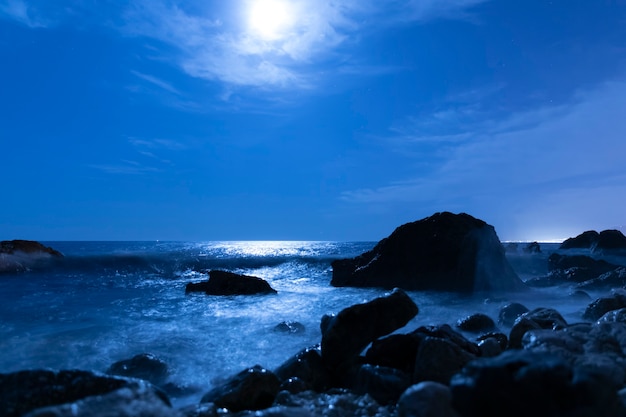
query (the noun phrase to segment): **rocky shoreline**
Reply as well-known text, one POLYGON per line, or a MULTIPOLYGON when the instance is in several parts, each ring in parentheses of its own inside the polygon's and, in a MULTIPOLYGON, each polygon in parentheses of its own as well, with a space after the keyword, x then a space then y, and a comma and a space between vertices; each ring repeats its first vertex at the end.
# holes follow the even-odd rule
MULTIPOLYGON (((459 285, 451 290, 466 293, 471 287, 489 291, 497 297, 500 287, 495 281, 499 273, 505 274, 506 288, 533 292, 532 287, 557 286, 565 291, 576 291, 572 299, 584 307, 579 320, 568 323, 560 312, 550 306, 530 310, 516 301, 509 291, 495 318, 478 312, 456 322, 410 328, 405 326, 421 310, 409 296, 415 285, 423 285, 413 279, 405 290, 396 288, 385 295, 320 318, 321 339, 318 345, 306 347, 274 369, 265 369, 261 360, 203 393, 200 403, 180 408, 172 407, 171 398, 190 394, 183 388, 169 383, 167 364, 147 353, 115 363, 104 374, 79 370, 32 370, 0 375, 0 416, 154 416, 201 417, 236 416, 441 416, 445 417, 506 416, 626 416, 626 267, 578 254, 559 254, 549 259, 550 274, 525 281, 520 288, 517 276, 510 274, 509 266, 502 264, 504 248, 493 243, 495 234, 490 226, 469 216, 444 214, 416 222, 415 229, 426 228, 430 240, 437 219, 443 219, 446 226, 436 226, 437 235, 465 242, 463 247, 444 251, 448 244, 426 246, 444 249, 429 252, 426 269, 440 271, 439 279, 459 285), (595 301, 583 290, 605 292, 595 301), (458 282, 459 275, 469 282, 458 282)), ((396 238, 389 236, 370 253, 339 263, 342 279, 363 280, 367 286, 389 287, 389 281, 371 281, 387 269, 394 285, 407 270, 426 277, 408 251, 398 249, 396 238), (390 253, 393 261, 384 258, 390 253)), ((599 247, 599 235, 587 233, 581 244, 597 255, 610 249, 599 247)), ((611 238, 610 251, 622 250, 616 233, 603 234, 611 238)), ((402 236, 403 246, 425 239, 419 235, 402 236)), ((242 289, 248 281, 259 285, 255 277, 247 277, 242 289)), ((204 284, 190 290, 208 291, 204 284)), ((579 248, 573 239, 566 244, 579 248)))

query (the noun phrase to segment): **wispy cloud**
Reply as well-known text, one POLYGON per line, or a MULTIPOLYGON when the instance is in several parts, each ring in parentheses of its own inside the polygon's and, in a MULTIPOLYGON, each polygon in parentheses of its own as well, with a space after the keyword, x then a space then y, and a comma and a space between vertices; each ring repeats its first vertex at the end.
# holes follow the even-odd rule
POLYGON ((51 23, 51 21, 43 17, 39 11, 34 6, 30 5, 24 0, 7 0, 0 3, 0 16, 4 16, 7 18, 14 20, 31 28, 43 28, 48 27, 51 23))
MULTIPOLYGON (((601 186, 606 189, 621 190, 626 187, 621 182, 626 175, 623 157, 626 153, 626 121, 622 113, 626 105, 626 81, 607 82, 593 90, 579 92, 569 103, 556 106, 549 106, 516 113, 507 117, 495 119, 478 119, 470 126, 457 125, 458 132, 450 131, 444 139, 453 143, 446 148, 446 154, 437 153, 439 160, 433 169, 416 174, 415 178, 400 179, 383 186, 346 191, 342 196, 342 200, 358 203, 420 202, 454 197, 458 199, 475 197, 478 190, 493 197, 512 199, 531 189, 546 196, 567 190, 570 196, 583 194, 587 191, 596 196, 595 188, 601 186)), ((395 146, 409 138, 416 138, 401 145, 406 149, 412 149, 423 158, 430 158, 429 150, 425 150, 423 141, 437 140, 437 136, 422 135, 419 128, 411 135, 408 125, 421 126, 417 119, 407 124, 404 130, 392 136, 390 142, 395 146)), ((569 199, 567 204, 580 204, 569 199)))
POLYGON ((182 93, 170 84, 168 82, 164 81, 157 77, 132 70, 131 73, 136 76, 164 90, 173 94, 178 95, 182 95, 182 93))
MULTIPOLYGON (((315 84, 318 69, 315 65, 333 60, 340 64, 345 57, 341 54, 342 45, 358 41, 361 30, 365 28, 369 31, 404 22, 424 21, 439 18, 466 18, 467 9, 486 0, 389 0, 385 1, 363 0, 295 0, 288 2, 292 20, 280 37, 268 39, 254 33, 246 24, 246 10, 250 10, 251 0, 232 1, 220 9, 222 13, 210 15, 205 8, 197 8, 192 12, 170 2, 166 3, 161 0, 133 1, 125 13, 126 23, 125 30, 128 34, 156 39, 174 48, 176 55, 175 59, 180 68, 193 77, 222 82, 235 86, 308 88, 315 84)), ((364 71, 371 73, 376 71, 366 65, 364 71)), ((355 71, 354 66, 344 67, 345 71, 355 71)))
POLYGON ((141 175, 149 173, 159 172, 160 170, 157 168, 143 165, 135 161, 124 160, 117 164, 98 164, 90 165, 91 168, 102 171, 109 174, 134 175, 141 175))

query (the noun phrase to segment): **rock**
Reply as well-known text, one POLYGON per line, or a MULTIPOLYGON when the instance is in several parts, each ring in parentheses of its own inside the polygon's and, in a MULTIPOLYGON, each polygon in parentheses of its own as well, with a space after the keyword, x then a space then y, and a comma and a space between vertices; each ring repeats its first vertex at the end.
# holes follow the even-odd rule
POLYGON ((25 254, 46 254, 55 257, 63 257, 63 254, 52 248, 35 241, 23 240, 13 240, 9 241, 0 241, 0 254, 14 254, 18 252, 21 252, 25 254))
POLYGON ((104 396, 117 390, 129 388, 131 394, 122 394, 122 398, 132 398, 134 393, 147 393, 147 391, 154 390, 154 395, 160 398, 162 403, 169 406, 169 399, 143 381, 103 375, 87 371, 71 370, 64 370, 56 372, 48 370, 30 370, 6 374, 0 374, 0 409, 5 417, 18 417, 40 408, 71 403, 93 396, 104 396))
POLYGON ((594 279, 583 282, 575 287, 582 290, 593 290, 613 288, 626 286, 626 267, 619 267, 603 274, 594 279))
POLYGON ((457 321, 457 327, 461 330, 474 333, 488 332, 495 329, 495 322, 490 317, 485 314, 479 313, 475 313, 457 321))
POLYGON ((507 416, 512 417, 593 416, 604 417, 624 415, 624 409, 618 396, 616 387, 600 375, 589 373, 578 367, 572 367, 560 358, 551 355, 520 350, 505 352, 497 357, 480 359, 471 362, 451 379, 452 406, 464 417, 475 417, 507 416))
POLYGON ((302 382, 307 385, 309 389, 319 392, 326 390, 330 384, 330 379, 329 372, 324 365, 322 360, 321 351, 319 346, 306 348, 289 359, 284 363, 274 370, 274 373, 279 379, 283 383, 291 378, 297 378, 302 382))
POLYGON ((230 272, 218 270, 211 270, 209 273, 210 277, 208 281, 187 284, 185 291, 186 293, 193 292, 204 292, 209 295, 245 295, 262 294, 277 293, 265 280, 257 277, 237 274, 230 272))
POLYGON ((540 243, 539 245, 539 243, 535 241, 536 242, 531 242, 526 245, 523 249, 524 252, 527 253, 541 253, 540 243))
POLYGON ((116 362, 110 366, 106 373, 111 375, 115 375, 143 379, 148 381, 155 385, 162 385, 168 377, 168 368, 167 364, 152 354, 144 353, 134 356, 133 358, 116 362))
POLYGON ((602 260, 597 260, 587 256, 581 255, 571 256, 554 253, 548 259, 548 268, 550 272, 546 277, 542 277, 527 281, 527 285, 543 281, 547 284, 542 286, 555 285, 567 282, 580 284, 598 277, 603 274, 616 269, 619 265, 614 265, 602 260))
POLYGON ((573 238, 569 238, 562 242, 558 249, 590 249, 598 241, 599 235, 597 231, 589 230, 591 231, 586 231, 573 238))
POLYGON ((498 322, 502 325, 508 326, 512 326, 517 318, 523 314, 529 311, 529 309, 523 305, 516 302, 505 304, 500 310, 498 316, 498 322))
POLYGON ((603 297, 598 298, 588 305, 583 314, 583 318, 588 320, 595 321, 610 311, 626 308, 626 293, 615 290, 611 296, 603 297))
POLYGON ((305 329, 304 325, 296 321, 283 321, 274 327, 274 331, 282 333, 294 334, 297 333, 304 333, 305 329))
POLYGON ((480 348, 480 343, 485 341, 491 339, 497 342, 501 350, 504 351, 508 346, 508 338, 505 334, 497 332, 492 332, 481 335, 477 339, 478 344, 480 348))
POLYGON ((367 363, 381 366, 394 368, 408 373, 413 374, 415 359, 419 345, 419 338, 411 334, 393 334, 393 335, 373 341, 365 356, 367 363))
POLYGON ((297 377, 290 377, 283 381, 279 387, 279 391, 287 391, 292 394, 295 394, 311 390, 312 388, 310 384, 304 381, 297 377))
POLYGON ((579 323, 557 331, 543 330, 532 330, 526 333, 522 340, 522 346, 525 350, 555 355, 566 361, 571 365, 579 367, 590 373, 601 375, 617 386, 623 386, 626 382, 626 324, 617 322, 601 322, 596 324, 588 323, 579 323))
MULTIPOLYGON (((417 353, 413 377, 413 383, 424 381, 433 381, 448 385, 451 377, 462 369, 463 367, 476 358, 476 355, 469 352, 449 340, 429 336, 420 342, 419 348, 417 353)), ((478 347, 476 346, 477 351, 479 351, 478 347)))
POLYGON ((455 214, 443 212, 421 220, 400 226, 388 237, 380 241, 372 250, 352 259, 337 260, 332 263, 333 273, 331 284, 335 286, 373 287, 391 288, 397 287, 409 290, 433 290, 462 292, 485 291, 506 291, 523 289, 524 285, 508 263, 502 246, 492 226, 467 214, 455 214))
POLYGON ((582 290, 578 289, 580 290, 575 290, 569 293, 568 295, 572 300, 583 301, 591 301, 592 299, 590 295, 586 292, 582 290))
POLYGON ((46 263, 52 259, 58 258, 62 258, 63 254, 54 249, 35 241, 23 240, 13 240, 9 241, 0 241, 0 273, 23 272, 46 263))
POLYGON ((618 230, 605 230, 600 232, 596 244, 592 246, 592 252, 617 251, 626 250, 626 237, 618 230))
MULTIPOLYGON (((289 417, 294 416, 299 417, 303 411, 307 411, 309 416, 340 417, 347 416, 378 417, 393 416, 391 406, 380 406, 369 394, 361 395, 345 390, 335 389, 319 394, 309 391, 296 394, 291 394, 285 391, 280 393, 277 397, 273 409, 279 409, 298 413, 288 413, 283 415, 289 417)), ((265 414, 257 414, 261 417, 265 414)))
POLYGON ((323 318, 321 327, 322 333, 321 349, 323 362, 330 369, 337 372, 342 365, 350 365, 354 358, 362 352, 367 345, 380 337, 390 333, 404 326, 414 317, 418 314, 418 307, 403 290, 395 289, 389 294, 375 299, 366 303, 354 305, 343 310, 335 316, 327 316, 323 318))
POLYGON ((276 375, 258 365, 245 370, 232 377, 222 385, 216 387, 204 395, 201 400, 201 403, 213 402, 217 407, 226 408, 233 412, 244 410, 260 410, 271 406, 279 390, 280 382, 276 375))
POLYGON ((621 308, 619 309, 610 311, 601 316, 597 321, 597 323, 608 323, 617 322, 626 323, 626 308, 621 308))
POLYGON ((480 357, 493 357, 497 356, 502 353, 504 349, 503 349, 498 341, 494 338, 487 338, 478 342, 478 346, 480 350, 480 357))
POLYGON ((355 376, 355 379, 349 388, 357 394, 368 394, 380 404, 384 405, 395 404, 401 395, 411 384, 411 375, 393 368, 382 367, 364 364, 359 369, 355 376))
POLYGON ((567 323, 563 317, 556 310, 549 308, 538 308, 523 314, 516 320, 509 335, 509 348, 520 348, 522 338, 527 331, 538 329, 548 329, 557 330, 567 327, 567 323))
POLYGON ((69 404, 65 404, 41 408, 28 413, 23 417, 78 417, 105 416, 126 417, 183 417, 181 413, 175 410, 146 383, 136 382, 106 394, 87 397, 69 404))
POLYGON ((431 381, 425 381, 412 386, 404 392, 398 401, 397 409, 399 417, 457 417, 458 415, 452 406, 452 397, 449 387, 443 384, 431 381))
POLYGON ((478 355, 480 352, 476 344, 470 341, 460 333, 455 331, 447 324, 432 326, 421 326, 410 334, 422 340, 426 337, 432 337, 447 340, 473 355, 478 355))

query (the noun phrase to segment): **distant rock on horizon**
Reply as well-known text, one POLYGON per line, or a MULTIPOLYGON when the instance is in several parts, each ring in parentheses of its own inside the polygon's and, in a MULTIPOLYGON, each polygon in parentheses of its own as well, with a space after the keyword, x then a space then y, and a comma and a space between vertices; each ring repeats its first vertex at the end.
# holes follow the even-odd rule
POLYGON ((337 260, 332 263, 333 273, 331 285, 336 286, 399 288, 407 290, 430 290, 463 292, 486 291, 508 291, 526 288, 506 259, 504 249, 493 227, 485 222, 465 213, 455 214, 448 212, 440 212, 424 219, 400 226, 388 237, 380 241, 372 250, 354 258, 337 260))
POLYGON ((575 237, 566 239, 559 247, 559 249, 589 249, 593 252, 612 251, 626 251, 626 237, 621 231, 614 229, 610 229, 599 232, 592 230, 586 231, 575 237))
POLYGON ((26 240, 10 240, 6 241, 0 241, 0 273, 5 272, 18 272, 25 271, 39 262, 51 258, 62 258, 63 254, 52 248, 44 245, 36 241, 26 240))

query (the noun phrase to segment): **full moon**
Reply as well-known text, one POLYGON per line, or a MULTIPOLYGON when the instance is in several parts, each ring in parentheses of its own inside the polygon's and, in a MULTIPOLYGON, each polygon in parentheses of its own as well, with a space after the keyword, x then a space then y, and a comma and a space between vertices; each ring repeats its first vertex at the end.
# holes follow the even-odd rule
POLYGON ((253 0, 249 3, 248 16, 248 26, 251 32, 262 39, 268 41, 279 40, 287 35, 288 30, 294 24, 295 16, 295 11, 290 4, 288 0, 253 0))

